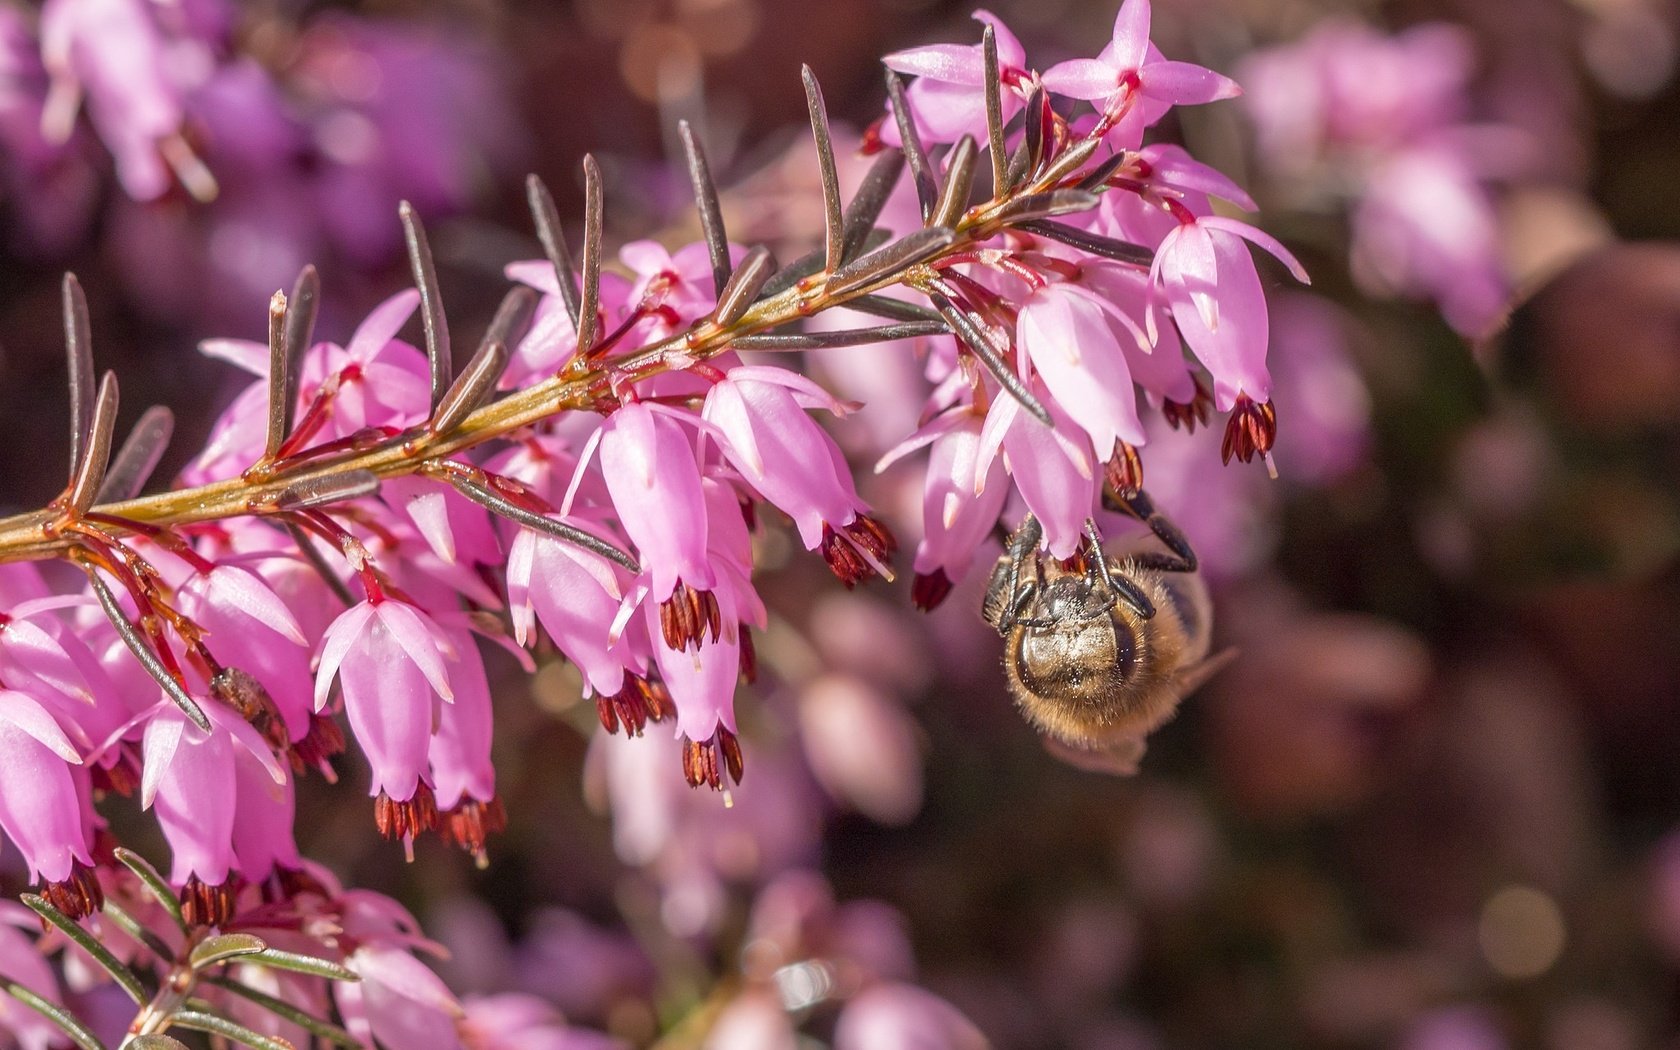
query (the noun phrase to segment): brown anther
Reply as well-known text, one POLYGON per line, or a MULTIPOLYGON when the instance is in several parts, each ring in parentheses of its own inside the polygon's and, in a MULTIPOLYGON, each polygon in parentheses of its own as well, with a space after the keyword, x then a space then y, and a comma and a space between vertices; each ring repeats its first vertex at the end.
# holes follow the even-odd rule
POLYGON ((623 686, 619 692, 611 696, 598 696, 596 701, 598 716, 603 727, 608 733, 617 733, 621 723, 627 736, 640 737, 647 723, 660 721, 668 712, 668 704, 664 698, 653 693, 650 683, 634 675, 627 675, 623 686))
POLYGON ((719 639, 721 630, 721 613, 715 597, 710 591, 697 590, 679 581, 673 593, 660 606, 661 633, 667 647, 674 650, 698 649, 708 632, 713 643, 719 639))
POLYGON ((438 825, 435 797, 430 787, 422 782, 417 784, 414 794, 407 800, 397 801, 390 798, 383 790, 375 799, 375 820, 377 829, 387 840, 410 840, 438 825))
POLYGON ((1263 456, 1271 451, 1276 439, 1276 412, 1270 401, 1256 403, 1246 395, 1239 395, 1229 417, 1222 445, 1222 462, 1229 463, 1233 456, 1245 463, 1250 462, 1256 454, 1263 456))
POLYGON ((321 771, 331 779, 330 758, 344 752, 346 745, 342 730, 335 719, 323 714, 316 714, 311 717, 310 728, 303 738, 291 746, 290 755, 293 768, 296 772, 301 773, 313 768, 321 771))
POLYGON ((838 579, 849 589, 885 568, 897 546, 896 537, 881 523, 868 514, 860 514, 838 531, 825 523, 819 549, 823 557, 838 579))
POLYGON ((1143 466, 1137 449, 1128 443, 1116 440, 1113 453, 1104 468, 1104 479, 1108 487, 1117 495, 1123 498, 1135 497, 1141 491, 1143 483, 1143 466))
POLYGON ((441 816, 440 833, 445 840, 456 844, 476 857, 485 857, 488 837, 505 830, 507 823, 505 807, 498 796, 494 796, 487 802, 467 797, 441 816))
POLYGON ((73 860, 70 874, 65 880, 43 883, 40 895, 58 910, 73 919, 80 920, 98 911, 103 907, 104 895, 94 869, 73 860))
POLYGON ((950 595, 954 585, 941 567, 928 574, 917 573, 912 580, 911 595, 913 605, 923 611, 930 611, 942 603, 950 595))
POLYGON ((1210 422, 1213 405, 1212 395, 1199 380, 1195 380, 1195 392, 1190 402, 1184 403, 1167 400, 1162 404, 1162 414, 1171 427, 1177 429, 1181 428, 1192 434, 1198 424, 1205 427, 1210 422))
POLYGON ((709 786, 714 790, 722 791, 726 789, 725 778, 737 784, 741 782, 744 765, 742 753, 737 736, 720 725, 713 736, 705 741, 684 740, 682 761, 685 778, 691 787, 709 786), (723 761, 720 767, 720 751, 723 761))
POLYGON ((232 875, 225 883, 213 885, 204 882, 195 875, 188 878, 179 895, 184 918, 190 925, 221 927, 230 923, 236 913, 238 890, 232 875))

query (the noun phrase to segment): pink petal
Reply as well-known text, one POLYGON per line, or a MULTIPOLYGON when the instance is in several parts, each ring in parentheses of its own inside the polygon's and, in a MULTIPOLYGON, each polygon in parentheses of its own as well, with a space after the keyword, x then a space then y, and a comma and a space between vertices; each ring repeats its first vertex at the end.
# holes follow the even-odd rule
POLYGON ((1185 62, 1163 61, 1149 64, 1143 71, 1142 88, 1144 94, 1156 100, 1178 105, 1202 104, 1235 97, 1241 94, 1241 89, 1234 80, 1201 66, 1185 62))
POLYGON ((318 712, 324 707, 329 696, 332 682, 349 650, 364 634, 367 622, 374 614, 374 607, 366 601, 345 611, 337 617, 325 632, 316 675, 314 706, 318 712))
POLYGON ((1057 64, 1043 74, 1042 80, 1046 88, 1056 94, 1070 98, 1091 101, 1105 100, 1121 89, 1118 71, 1113 67, 1100 61, 1089 59, 1076 59, 1057 64))
POLYGON ((375 607, 376 615, 431 685, 438 696, 447 701, 454 700, 443 659, 440 628, 413 607, 404 602, 386 599, 375 607))
POLYGON ((981 87, 984 77, 984 60, 977 47, 949 44, 937 44, 900 51, 886 55, 881 61, 891 70, 905 75, 923 76, 944 82, 981 87))
POLYGON ((374 308, 357 328, 345 350, 352 359, 362 362, 368 361, 396 336, 419 304, 419 291, 411 288, 395 294, 374 308))
POLYGON ((1149 0, 1125 0, 1116 14, 1111 44, 1107 54, 1114 67, 1120 70, 1140 70, 1148 54, 1152 12, 1149 0))
POLYGON ((22 692, 9 689, 0 689, 0 718, 21 730, 68 763, 78 765, 83 762, 80 754, 54 718, 42 705, 22 692))

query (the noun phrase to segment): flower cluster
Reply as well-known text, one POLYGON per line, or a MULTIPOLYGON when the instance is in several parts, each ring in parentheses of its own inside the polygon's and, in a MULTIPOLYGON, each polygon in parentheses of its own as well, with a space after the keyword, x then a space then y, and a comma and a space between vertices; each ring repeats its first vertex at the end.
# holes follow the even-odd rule
POLYGON ((1257 126, 1259 154, 1268 173, 1309 207, 1351 196, 1351 262, 1354 278, 1368 295, 1418 297, 1436 302, 1449 325, 1468 337, 1484 336, 1503 316, 1511 290, 1500 255, 1497 215, 1484 181, 1516 172, 1526 151, 1513 129, 1469 123, 1469 87, 1474 68, 1473 44, 1463 29, 1445 24, 1422 25, 1390 37, 1352 21, 1327 21, 1297 43, 1256 52, 1239 71, 1248 92, 1244 100, 1257 126))
POLYGON ((35 13, 26 5, 7 5, 0 18, 0 194, 17 197, 21 239, 37 250, 56 252, 69 246, 94 218, 102 146, 123 195, 110 204, 111 239, 125 275, 157 314, 233 319, 199 294, 212 275, 234 303, 262 294, 310 261, 367 269, 388 262, 401 247, 385 202, 406 197, 426 216, 448 215, 469 203, 482 176, 512 160, 518 140, 484 49, 455 33, 334 11, 297 22, 221 0, 162 5, 141 0, 46 0, 35 13))
MULTIPOLYGON (((897 539, 860 497, 850 464, 818 418, 857 411, 808 377, 756 354, 912 341, 932 394, 890 460, 928 449, 922 535, 915 552, 914 602, 932 609, 1023 510, 1040 519, 1047 554, 1063 559, 1118 520, 1112 501, 1140 489, 1151 431, 1208 424, 1212 410, 1227 413, 1221 458, 1269 458, 1275 435, 1264 283, 1250 244, 1306 279, 1287 249, 1254 227, 1214 212, 1213 199, 1249 206, 1239 187, 1174 146, 1143 141, 1172 107, 1232 97, 1236 84, 1208 70, 1164 58, 1149 42, 1149 0, 1126 0, 1100 56, 1034 71, 1006 27, 984 13, 982 44, 914 49, 889 56, 891 115, 868 140, 874 164, 851 202, 842 203, 820 87, 806 74, 827 216, 824 246, 779 270, 767 251, 729 243, 699 144, 686 139, 706 240, 673 252, 649 241, 622 246, 616 270, 602 267, 600 174, 589 160, 582 265, 575 262, 540 182, 530 188, 546 259, 510 265, 513 286, 474 357, 456 374, 427 238, 412 206, 402 212, 417 287, 382 302, 344 342, 313 342, 314 270, 270 303, 268 344, 213 339, 203 350, 255 375, 171 492, 136 497, 167 433, 167 416, 149 413, 114 457, 115 378, 94 389, 82 292, 72 277, 65 284, 74 410, 71 484, 48 508, 0 522, 0 563, 57 558, 82 570, 85 588, 25 562, 0 569, 0 823, 57 912, 75 919, 99 913, 113 873, 102 800, 128 795, 155 814, 174 857, 169 876, 189 925, 254 928, 308 896, 342 900, 299 855, 292 833, 295 778, 333 772, 344 720, 367 762, 378 829, 406 846, 431 829, 480 857, 505 818, 490 757, 492 706, 482 642, 524 659, 538 645, 573 664, 605 730, 639 737, 650 723, 673 722, 687 783, 728 792, 745 774, 734 694, 757 673, 753 636, 769 619, 754 582, 756 537, 784 520, 847 588, 892 573, 897 539), (876 228, 904 170, 917 199, 909 229, 876 228), (785 327, 821 312, 896 323, 801 331, 785 327), (418 310, 425 349, 399 337, 418 310)), ((441 1003, 407 958, 341 915, 347 966, 364 981, 337 1009, 389 1045, 419 1045, 441 1003)), ((415 932, 378 905, 376 923, 404 944, 415 932)), ((135 192, 160 188, 135 146, 135 192)), ((840 1043, 872 1046, 870 1021, 858 1019, 840 1043)), ((64 55, 102 37, 74 22, 64 55)), ((883 1017, 904 993, 880 991, 883 1017)))

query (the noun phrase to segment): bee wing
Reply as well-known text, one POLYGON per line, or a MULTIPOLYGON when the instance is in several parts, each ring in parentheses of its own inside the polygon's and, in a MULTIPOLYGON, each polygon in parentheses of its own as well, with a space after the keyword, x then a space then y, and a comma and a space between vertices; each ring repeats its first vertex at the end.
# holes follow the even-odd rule
POLYGON ((1043 738, 1045 749, 1062 761, 1084 771, 1120 776, 1130 776, 1138 773, 1141 760, 1146 750, 1146 740, 1141 736, 1120 736, 1089 747, 1076 746, 1048 737, 1043 738))
POLYGON ((1227 648, 1179 671, 1174 677, 1174 687, 1180 698, 1186 697, 1197 690, 1215 675, 1235 660, 1239 653, 1236 648, 1227 648))

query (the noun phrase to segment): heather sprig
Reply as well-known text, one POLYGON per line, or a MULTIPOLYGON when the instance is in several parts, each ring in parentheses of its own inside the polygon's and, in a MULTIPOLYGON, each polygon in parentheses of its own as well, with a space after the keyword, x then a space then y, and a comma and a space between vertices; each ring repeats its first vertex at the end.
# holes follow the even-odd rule
POLYGON ((488 840, 507 820, 490 757, 493 713, 481 639, 525 655, 538 632, 577 669, 605 730, 639 737, 650 723, 674 722, 685 780, 730 794, 747 766, 733 697, 759 670, 752 637, 770 618, 755 584, 755 533, 783 517, 847 588, 893 572, 898 539, 862 497, 842 449, 812 414, 866 411, 790 368, 749 360, 753 354, 911 343, 932 392, 895 458, 929 446, 924 522, 911 597, 923 609, 941 603, 1017 506, 1035 514, 1057 559, 1114 522, 1100 497, 1143 485, 1150 417, 1191 430, 1226 411, 1223 458, 1269 460, 1277 424, 1266 361, 1269 315, 1251 242, 1306 279, 1286 248, 1251 226, 1213 213, 1211 198, 1247 203, 1241 190, 1176 147, 1142 141, 1172 105, 1227 98, 1236 87, 1208 70, 1164 60, 1148 41, 1148 0, 1127 0, 1100 58, 1037 73, 1005 27, 986 14, 980 44, 914 49, 887 58, 888 113, 864 146, 875 158, 857 193, 845 200, 822 91, 808 68, 803 75, 822 193, 822 244, 780 268, 766 248, 731 244, 703 146, 686 124, 680 132, 704 240, 673 251, 648 240, 621 246, 616 269, 605 265, 603 176, 585 156, 582 251, 574 257, 548 190, 533 176, 528 196, 544 258, 509 266, 513 286, 467 362, 458 368, 426 230, 411 206, 398 213, 416 284, 374 308, 344 343, 314 340, 320 283, 312 267, 266 307, 266 343, 211 339, 202 350, 254 375, 172 490, 138 496, 171 430, 166 410, 151 409, 118 447, 116 377, 97 380, 83 289, 67 275, 63 293, 72 408, 69 482, 47 507, 0 521, 0 823, 42 885, 40 912, 80 943, 136 880, 161 901, 162 919, 111 919, 159 969, 156 994, 115 955, 99 963, 143 1004, 134 1037, 190 1026, 254 1046, 280 1045, 194 992, 217 987, 332 1042, 326 990, 311 986, 302 1016, 272 1009, 301 995, 200 980, 216 966, 281 968, 320 944, 361 984, 334 984, 332 1001, 352 1038, 408 1046, 460 1022, 460 1007, 410 953, 425 942, 390 902, 335 889, 298 854, 292 831, 295 779, 314 770, 331 780, 344 718, 370 766, 377 828, 406 847, 433 829, 485 862, 488 840), (113 865, 96 798, 135 795, 156 814, 173 855, 168 877, 113 865), (51 559, 80 568, 88 592, 56 593, 31 563, 51 559), (884 220, 905 171, 918 222, 884 220), (418 311, 423 349, 398 337, 418 311), (820 313, 848 322, 806 327, 820 313))

